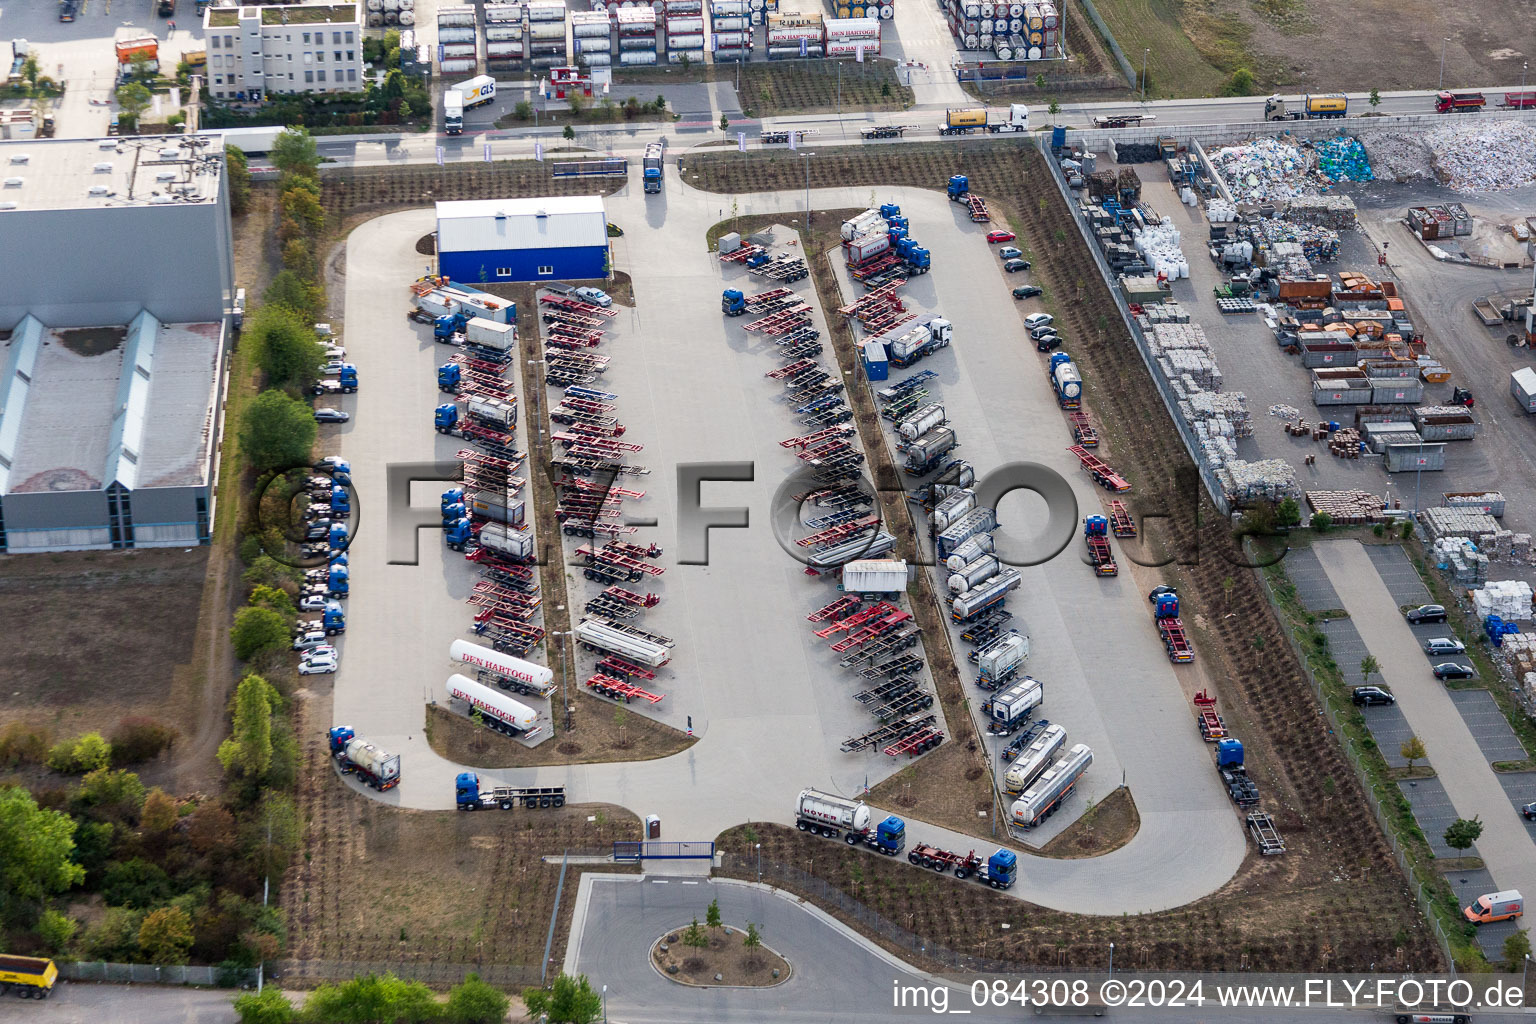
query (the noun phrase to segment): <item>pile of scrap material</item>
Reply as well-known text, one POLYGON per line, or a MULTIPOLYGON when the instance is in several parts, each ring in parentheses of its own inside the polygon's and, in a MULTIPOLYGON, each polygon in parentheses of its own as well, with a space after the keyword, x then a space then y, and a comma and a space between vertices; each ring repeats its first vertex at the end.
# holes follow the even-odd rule
POLYGON ((1328 514, 1335 524, 1359 525, 1377 521, 1386 507, 1386 501, 1382 496, 1359 490, 1317 490, 1306 492, 1306 500, 1312 511, 1328 514))
POLYGON ((1268 138, 1261 138, 1247 142, 1215 149, 1207 155, 1236 201, 1253 203, 1295 198, 1314 194, 1327 188, 1332 183, 1316 172, 1313 154, 1307 153, 1290 141, 1268 138))
POLYGON ((1287 460, 1273 459, 1248 462, 1239 459, 1232 461, 1217 471, 1217 477, 1228 499, 1235 504, 1260 500, 1279 501, 1295 496, 1298 491, 1294 469, 1287 460))
POLYGON ((1362 138, 1380 177, 1403 181, 1417 178, 1434 179, 1460 192, 1492 192, 1522 187, 1536 182, 1536 127, 1523 122, 1479 119, 1457 119, 1419 134, 1385 130, 1364 132, 1362 138))
POLYGON ((1365 148, 1357 138, 1341 135, 1315 143, 1319 172, 1333 181, 1371 182, 1375 178, 1365 148))

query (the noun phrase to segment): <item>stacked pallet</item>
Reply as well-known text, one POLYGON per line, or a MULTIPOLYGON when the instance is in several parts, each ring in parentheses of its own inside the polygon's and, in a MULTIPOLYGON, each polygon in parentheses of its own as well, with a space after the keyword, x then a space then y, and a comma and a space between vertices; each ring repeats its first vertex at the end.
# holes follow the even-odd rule
POLYGON ((1326 514, 1337 524, 1358 525, 1379 521, 1386 506, 1386 500, 1382 496, 1361 490, 1317 490, 1305 492, 1306 502, 1313 512, 1326 514))
POLYGON ((488 72, 517 70, 527 56, 523 8, 520 3, 486 3, 484 10, 484 32, 486 67, 488 72))

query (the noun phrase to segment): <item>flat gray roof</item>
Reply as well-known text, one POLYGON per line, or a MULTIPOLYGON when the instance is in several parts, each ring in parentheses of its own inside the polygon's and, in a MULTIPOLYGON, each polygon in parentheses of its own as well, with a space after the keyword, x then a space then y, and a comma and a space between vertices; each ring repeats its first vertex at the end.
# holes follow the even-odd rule
MULTIPOLYGON (((92 490, 106 486, 111 466, 129 488, 193 486, 205 483, 217 412, 220 323, 161 325, 152 324, 152 358, 139 357, 137 367, 126 363, 136 331, 129 325, 43 330, 43 345, 32 372, 23 406, 7 413, 20 414, 15 451, 9 474, 8 493, 92 490), (133 397, 134 385, 148 390, 144 398, 133 397), (125 432, 121 419, 134 420, 125 432)), ((5 347, 18 343, 14 335, 5 347)))
POLYGON ((83 209, 165 205, 208 204, 217 200, 224 170, 222 150, 217 146, 217 136, 174 136, 115 137, 100 140, 46 139, 0 141, 0 178, 22 180, 0 189, 0 204, 13 203, 18 210, 83 209))

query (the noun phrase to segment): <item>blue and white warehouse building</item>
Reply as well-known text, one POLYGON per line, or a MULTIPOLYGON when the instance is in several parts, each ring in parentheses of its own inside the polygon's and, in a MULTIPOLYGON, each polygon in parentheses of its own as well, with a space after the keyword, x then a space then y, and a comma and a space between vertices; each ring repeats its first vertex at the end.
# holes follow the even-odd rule
POLYGON ((441 202, 436 203, 438 273, 464 283, 530 282, 605 278, 608 266, 608 242, 606 213, 601 195, 441 202))

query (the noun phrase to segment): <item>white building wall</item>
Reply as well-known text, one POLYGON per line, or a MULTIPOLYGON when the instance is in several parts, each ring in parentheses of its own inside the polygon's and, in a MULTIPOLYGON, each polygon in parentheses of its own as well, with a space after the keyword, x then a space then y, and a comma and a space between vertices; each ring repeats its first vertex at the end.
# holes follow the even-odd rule
POLYGON ((263 24, 262 11, 282 11, 282 7, 242 7, 236 27, 215 27, 208 24, 214 7, 205 14, 205 33, 208 57, 208 88, 216 100, 233 100, 237 93, 258 90, 265 94, 360 92, 364 90, 361 11, 364 5, 358 2, 353 9, 359 12, 357 20, 321 23, 263 24))

